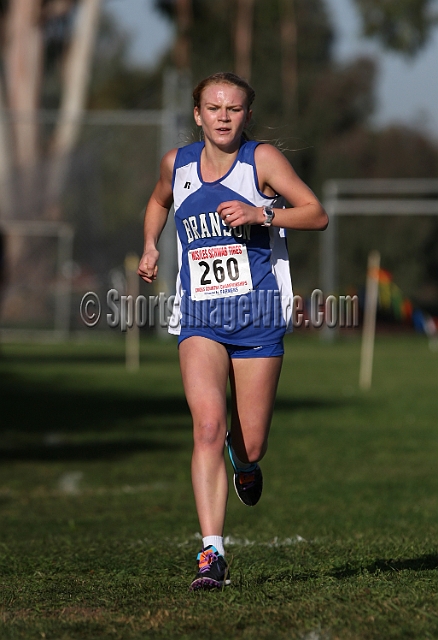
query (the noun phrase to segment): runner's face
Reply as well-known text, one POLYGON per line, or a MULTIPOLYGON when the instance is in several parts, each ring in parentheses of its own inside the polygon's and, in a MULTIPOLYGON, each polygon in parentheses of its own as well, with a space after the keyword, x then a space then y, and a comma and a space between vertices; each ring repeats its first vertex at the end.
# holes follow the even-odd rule
POLYGON ((220 148, 228 148, 239 142, 244 128, 248 123, 251 117, 251 112, 247 107, 247 98, 245 92, 237 86, 228 84, 210 84, 202 92, 200 108, 195 107, 194 114, 195 122, 203 128, 205 138, 220 148))

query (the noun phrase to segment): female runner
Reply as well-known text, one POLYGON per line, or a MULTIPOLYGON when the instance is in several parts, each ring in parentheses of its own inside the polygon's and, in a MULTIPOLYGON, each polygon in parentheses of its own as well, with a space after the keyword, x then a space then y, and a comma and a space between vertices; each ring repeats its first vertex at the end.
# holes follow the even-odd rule
POLYGON ((282 363, 284 333, 291 328, 292 294, 285 234, 285 229, 324 229, 328 223, 327 215, 315 195, 301 180, 281 152, 273 146, 247 140, 243 132, 251 117, 254 91, 243 79, 231 73, 217 73, 201 81, 194 90, 194 120, 203 131, 203 140, 169 152, 162 159, 159 179, 146 209, 144 228, 144 250, 137 273, 149 284, 156 279, 159 255, 157 244, 173 202, 178 239, 179 270, 174 310, 168 330, 179 335, 179 355, 184 389, 193 420, 194 442, 191 471, 195 501, 203 539, 202 549, 198 555, 198 572, 190 587, 195 590, 221 587, 230 582, 223 541, 223 532, 228 492, 224 450, 226 444, 234 472, 234 486, 239 499, 248 506, 256 505, 262 492, 263 479, 258 463, 265 454, 278 380, 282 363), (227 434, 226 390, 229 378, 232 395, 231 426, 227 434), (286 209, 279 200, 280 195, 292 206, 286 209))

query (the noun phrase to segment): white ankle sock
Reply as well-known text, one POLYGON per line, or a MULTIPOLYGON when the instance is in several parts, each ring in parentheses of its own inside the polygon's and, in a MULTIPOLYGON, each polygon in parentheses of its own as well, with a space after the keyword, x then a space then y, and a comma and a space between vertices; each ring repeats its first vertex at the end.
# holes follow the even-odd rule
POLYGON ((203 537, 203 547, 204 549, 209 546, 212 545, 216 548, 219 553, 223 556, 225 555, 224 547, 223 538, 222 536, 212 535, 213 536, 209 536, 203 537))

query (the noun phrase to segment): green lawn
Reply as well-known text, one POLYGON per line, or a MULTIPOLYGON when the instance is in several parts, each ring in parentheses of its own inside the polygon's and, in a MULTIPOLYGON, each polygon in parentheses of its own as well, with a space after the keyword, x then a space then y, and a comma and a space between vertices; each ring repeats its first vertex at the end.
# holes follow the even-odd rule
POLYGON ((372 391, 358 392, 360 341, 354 338, 331 345, 322 344, 315 336, 289 336, 268 453, 262 464, 266 484, 261 502, 253 509, 246 508, 230 493, 226 532, 233 584, 222 592, 188 592, 200 543, 190 479, 191 421, 182 391, 175 343, 143 342, 141 372, 126 373, 123 342, 56 345, 2 345, 0 353, 0 638, 77 640, 166 638, 209 639, 295 638, 304 640, 438 638, 438 358, 422 336, 388 337, 377 339, 372 391))

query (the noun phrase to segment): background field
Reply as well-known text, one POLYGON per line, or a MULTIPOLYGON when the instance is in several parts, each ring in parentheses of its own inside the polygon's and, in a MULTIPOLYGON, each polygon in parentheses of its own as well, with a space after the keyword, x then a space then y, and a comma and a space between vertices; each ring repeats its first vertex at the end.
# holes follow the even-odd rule
POLYGON ((438 453, 437 406, 438 354, 430 350, 424 337, 379 338, 376 345, 373 389, 367 394, 358 392, 359 341, 355 338, 324 346, 315 336, 294 336, 289 338, 268 453, 263 463, 265 489, 262 501, 255 509, 247 509, 230 493, 226 532, 233 584, 222 593, 188 593, 200 544, 190 481, 191 424, 181 385, 175 343, 143 342, 140 373, 126 374, 122 341, 54 346, 2 345, 0 359, 0 637, 5 640, 16 638, 88 639, 199 638, 298 638, 308 640, 438 638, 438 453))

